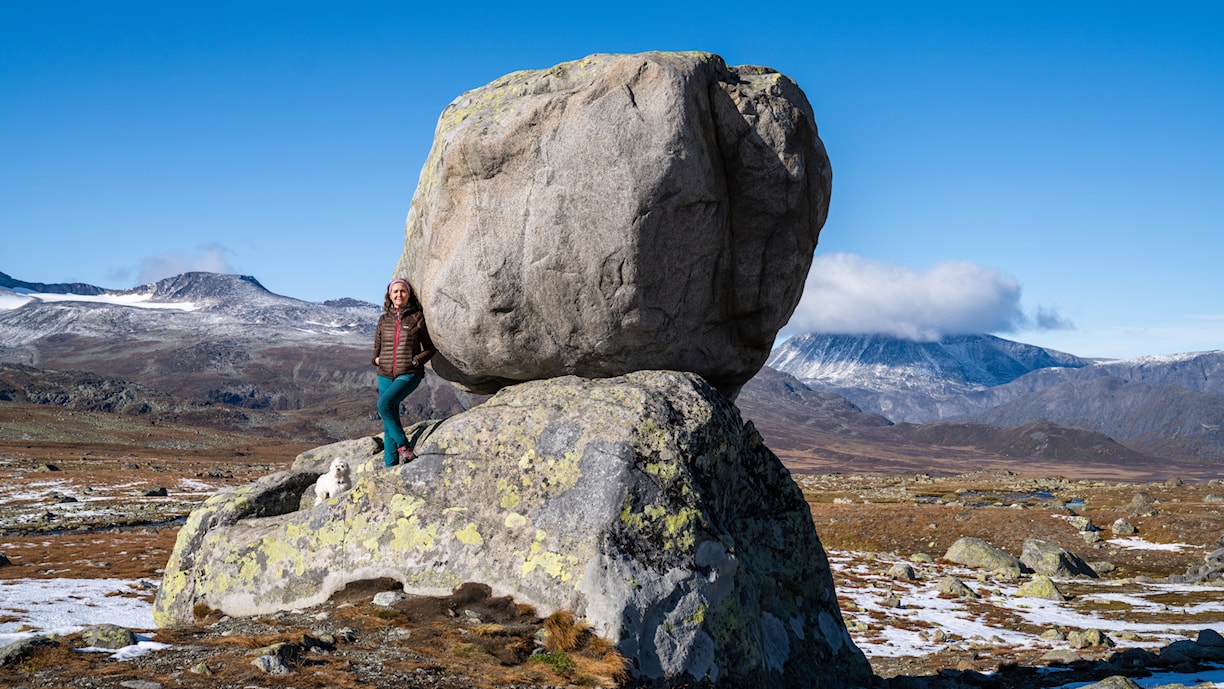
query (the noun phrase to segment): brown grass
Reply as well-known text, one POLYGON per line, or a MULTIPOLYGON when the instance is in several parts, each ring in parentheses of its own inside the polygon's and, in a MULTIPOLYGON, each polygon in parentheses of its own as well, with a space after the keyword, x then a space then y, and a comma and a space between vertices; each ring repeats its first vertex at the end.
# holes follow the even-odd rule
POLYGON ((568 652, 577 649, 587 633, 587 628, 577 622, 572 612, 568 611, 558 611, 547 617, 544 622, 544 627, 547 633, 544 646, 546 651, 551 653, 568 652))
MULTIPOLYGON (((18 665, 0 668, 0 686, 61 687, 82 676, 107 687, 132 678, 193 689, 223 686, 404 687, 420 676, 438 678, 435 688, 500 687, 516 684, 615 686, 625 678, 625 661, 612 646, 564 611, 542 619, 532 607, 490 595, 487 587, 466 585, 447 597, 409 599, 388 610, 369 604, 374 592, 399 586, 388 579, 350 587, 317 611, 329 615, 326 625, 353 627, 356 636, 329 653, 304 648, 287 679, 270 678, 251 665, 251 651, 277 642, 298 643, 317 626, 308 615, 288 623, 278 615, 258 620, 223 622, 221 613, 200 606, 195 627, 157 630, 155 639, 175 647, 125 663, 114 663, 106 654, 74 652, 80 638, 67 636, 59 647, 40 648, 18 665), (186 671, 202 661, 215 673, 207 677, 186 671), (543 649, 537 643, 536 633, 545 629, 543 649)), ((1112 576, 1169 575, 1201 562, 1203 551, 1131 551, 1084 543, 1058 514, 1070 514, 1061 504, 1072 497, 1085 499, 1085 507, 1075 510, 1106 530, 1140 490, 1158 500, 1156 516, 1131 518, 1143 538, 1154 542, 1213 543, 1224 531, 1223 505, 1203 502, 1207 493, 1224 491, 1201 482, 1174 486, 1068 480, 1056 485, 1057 500, 1008 499, 1023 476, 997 473, 962 474, 968 454, 936 458, 896 455, 855 462, 849 445, 846 454, 787 453, 784 457, 792 471, 806 468, 847 473, 820 481, 798 474, 824 547, 857 552, 929 553, 938 558, 959 536, 978 536, 1016 555, 1025 537, 1053 541, 1089 560, 1108 559, 1120 568, 1112 576), (965 491, 978 491, 980 501, 1022 502, 1026 508, 961 506, 915 502, 920 495, 955 501, 965 491), (898 467, 896 475, 867 474, 883 465, 898 467), (938 476, 934 481, 913 482, 917 471, 938 476)), ((271 442, 249 435, 213 433, 199 442, 215 445, 170 451, 151 447, 152 439, 191 443, 196 435, 174 428, 163 438, 158 427, 129 424, 109 442, 97 435, 88 444, 0 439, 0 483, 52 479, 66 483, 63 492, 100 494, 106 485, 135 484, 111 498, 131 502, 133 490, 192 478, 220 488, 245 483, 288 465, 303 446, 271 442), (38 463, 55 463, 63 472, 32 474, 38 463)), ((91 533, 66 533, 51 527, 44 533, 4 534, 3 551, 13 565, 0 568, 0 578, 86 578, 159 579, 178 532, 174 524, 102 528, 91 533)), ((951 649, 938 659, 897 660, 889 674, 913 674, 982 661, 968 654, 959 659, 951 649)), ((989 468, 1068 476, 1077 466, 1021 466, 1019 459, 1010 466, 990 464, 989 468)), ((981 613, 1002 627, 1019 621, 983 604, 981 613)), ((924 627, 894 616, 887 623, 924 627)), ((904 598, 908 585, 894 581, 894 589, 904 598)), ((148 597, 153 591, 133 591, 129 595, 148 597)), ((1097 476, 1109 468, 1092 467, 1097 476)), ((966 581, 981 593, 982 584, 966 581)))
POLYGON ((160 580, 163 568, 173 547, 178 531, 177 527, 145 528, 138 531, 116 531, 90 534, 18 535, 5 537, 3 551, 13 564, 0 569, 0 579, 14 579, 93 578, 104 577, 111 578, 160 580))
MULTIPOLYGON (((305 689, 412 686, 404 680, 419 678, 419 671, 444 678, 435 687, 491 689, 527 682, 552 686, 567 685, 614 687, 624 680, 624 662, 610 645, 587 633, 585 644, 563 653, 567 662, 557 664, 532 653, 534 636, 541 623, 519 627, 499 624, 462 625, 450 620, 434 620, 423 626, 397 627, 370 615, 370 604, 330 609, 337 622, 356 630, 353 639, 339 643, 334 652, 317 649, 306 639, 313 633, 306 628, 280 623, 276 633, 219 634, 208 626, 159 630, 156 639, 177 649, 193 649, 187 656, 150 666, 144 659, 173 656, 173 651, 164 651, 124 663, 114 663, 103 653, 78 653, 72 649, 83 645, 79 635, 65 636, 57 646, 39 648, 21 662, 0 669, 0 686, 59 687, 53 678, 87 677, 115 682, 136 679, 195 689, 210 689, 217 686, 291 686, 305 689), (265 674, 252 664, 259 651, 277 644, 290 644, 290 652, 283 654, 294 671, 282 680, 265 674), (205 676, 185 671, 203 662, 213 674, 205 676), (385 634, 398 629, 402 634, 385 634)), ((278 624, 273 618, 249 621, 253 625, 278 624)))

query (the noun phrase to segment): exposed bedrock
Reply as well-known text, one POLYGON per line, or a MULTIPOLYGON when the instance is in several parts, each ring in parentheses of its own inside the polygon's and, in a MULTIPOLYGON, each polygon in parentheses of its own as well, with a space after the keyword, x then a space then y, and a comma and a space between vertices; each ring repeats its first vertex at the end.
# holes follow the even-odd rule
POLYGON ((722 686, 825 687, 866 686, 871 668, 848 636, 836 602, 829 566, 802 493, 781 463, 723 394, 689 373, 645 371, 608 379, 560 378, 507 387, 482 405, 441 422, 417 427, 416 462, 384 470, 373 439, 349 441, 302 454, 292 469, 213 497, 192 514, 181 531, 154 606, 158 625, 189 623, 200 604, 230 615, 251 615, 318 604, 351 582, 388 576, 402 582, 408 594, 446 594, 463 582, 481 582, 544 613, 571 609, 619 647, 638 678, 666 685, 707 678, 722 686), (299 509, 301 496, 337 455, 352 465, 354 488, 316 507, 299 509))

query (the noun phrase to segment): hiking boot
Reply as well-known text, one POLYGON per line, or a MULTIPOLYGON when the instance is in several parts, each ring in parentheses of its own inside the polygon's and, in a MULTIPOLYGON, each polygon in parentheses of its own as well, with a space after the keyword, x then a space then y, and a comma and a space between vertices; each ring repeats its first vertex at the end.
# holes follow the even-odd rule
POLYGON ((399 464, 406 464, 412 461, 415 457, 414 452, 406 446, 400 446, 397 451, 398 452, 399 464))

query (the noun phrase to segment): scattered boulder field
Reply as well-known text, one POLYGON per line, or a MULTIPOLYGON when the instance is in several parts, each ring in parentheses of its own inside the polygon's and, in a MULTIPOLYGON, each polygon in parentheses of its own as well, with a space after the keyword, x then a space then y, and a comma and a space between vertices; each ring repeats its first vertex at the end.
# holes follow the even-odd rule
MULTIPOLYGON (((895 688, 968 686, 1025 689, 1103 680, 1116 674, 1140 680, 1158 672, 1206 673, 1217 662, 1211 634, 1224 626, 1224 582, 1216 575, 1188 582, 1181 578, 1219 561, 1224 521, 1214 497, 1224 492, 1220 482, 1106 482, 982 472, 943 477, 835 474, 795 475, 826 548, 839 605, 852 639, 865 654, 879 683, 895 688), (1099 576, 1061 577, 958 562, 959 540, 975 539, 1019 562, 1027 539, 1053 544, 1089 564, 1099 576), (952 577, 977 597, 945 591, 952 577), (1063 600, 1047 599, 1035 586, 1049 583, 1063 600), (1137 531, 1124 536, 1113 531, 1120 519, 1137 531), (1097 533, 1101 539, 1087 544, 1084 533, 1097 533)), ((193 624, 162 630, 130 628, 140 639, 169 645, 120 663, 105 653, 74 653, 90 644, 79 632, 49 640, 32 628, 23 643, 5 648, 0 680, 31 688, 81 686, 90 678, 203 688, 225 683, 265 685, 275 679, 255 664, 254 651, 276 654, 290 672, 283 681, 299 682, 319 671, 337 686, 553 686, 596 674, 594 662, 608 657, 588 646, 567 651, 580 667, 566 679, 541 662, 549 653, 542 644, 543 616, 528 613, 515 617, 489 610, 497 596, 461 589, 448 596, 404 596, 398 584, 385 579, 347 587, 319 605, 294 611, 234 618, 207 611, 193 624), (526 645, 525 659, 505 664, 514 639, 526 645), (396 593, 390 608, 374 604, 379 592, 396 593)), ((36 508, 61 512, 61 530, 48 533, 9 523, 0 552, 9 564, 0 566, 0 593, 31 578, 125 577, 151 611, 155 585, 174 541, 177 525, 97 529, 45 493, 36 508)), ((39 458, 14 458, 9 450, 1 465, 5 484, 24 483, 29 493, 71 492, 95 479, 89 463, 58 457, 57 487, 40 488, 39 458)), ((119 487, 94 496, 121 522, 134 524, 141 498, 119 487)), ((241 456, 212 464, 215 486, 243 484, 241 456)), ((0 594, 0 635, 21 625, 18 602, 0 594)), ((174 458, 139 462, 152 475, 164 476, 182 470, 174 458)))

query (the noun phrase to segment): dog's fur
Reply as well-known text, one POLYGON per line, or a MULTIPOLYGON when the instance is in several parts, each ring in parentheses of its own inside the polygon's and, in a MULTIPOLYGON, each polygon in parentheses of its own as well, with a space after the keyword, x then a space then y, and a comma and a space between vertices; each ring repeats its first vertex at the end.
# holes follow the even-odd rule
POLYGON ((348 464, 343 458, 335 458, 331 463, 328 473, 321 475, 315 485, 315 506, 325 501, 336 496, 352 487, 348 464))

